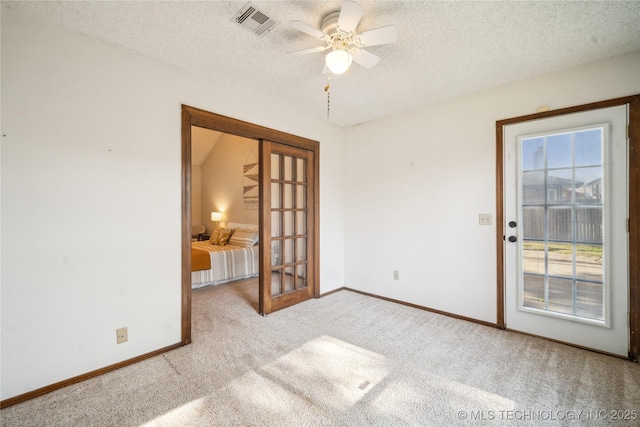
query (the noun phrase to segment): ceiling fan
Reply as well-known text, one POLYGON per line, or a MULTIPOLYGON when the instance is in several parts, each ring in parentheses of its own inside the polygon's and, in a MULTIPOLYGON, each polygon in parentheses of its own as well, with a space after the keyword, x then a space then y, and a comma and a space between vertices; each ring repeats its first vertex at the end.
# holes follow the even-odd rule
POLYGON ((319 46, 289 53, 293 55, 300 55, 323 52, 331 48, 325 59, 326 64, 324 74, 328 70, 335 74, 341 74, 348 70, 353 61, 367 69, 373 68, 381 58, 363 48, 367 47, 393 43, 398 39, 398 31, 395 25, 388 26, 359 33, 356 29, 364 13, 364 8, 355 2, 347 0, 343 2, 341 9, 327 13, 322 19, 321 31, 299 20, 290 21, 289 26, 325 42, 326 46, 319 46))

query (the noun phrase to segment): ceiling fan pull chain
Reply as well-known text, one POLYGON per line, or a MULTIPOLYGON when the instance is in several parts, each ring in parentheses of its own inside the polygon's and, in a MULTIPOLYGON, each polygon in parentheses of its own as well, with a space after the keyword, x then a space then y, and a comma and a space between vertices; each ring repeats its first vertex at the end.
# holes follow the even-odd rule
POLYGON ((327 76, 327 80, 328 80, 327 84, 324 89, 327 94, 327 119, 329 119, 330 115, 330 76, 327 76))

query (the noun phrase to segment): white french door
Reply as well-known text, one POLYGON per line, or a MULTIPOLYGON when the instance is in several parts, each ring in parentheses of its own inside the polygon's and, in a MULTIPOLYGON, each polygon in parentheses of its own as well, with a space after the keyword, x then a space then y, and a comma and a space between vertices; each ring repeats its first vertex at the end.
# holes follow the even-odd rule
POLYGON ((628 324, 627 159, 627 106, 618 106, 519 123, 504 127, 504 209, 505 323, 508 328, 623 356, 628 356, 628 324))

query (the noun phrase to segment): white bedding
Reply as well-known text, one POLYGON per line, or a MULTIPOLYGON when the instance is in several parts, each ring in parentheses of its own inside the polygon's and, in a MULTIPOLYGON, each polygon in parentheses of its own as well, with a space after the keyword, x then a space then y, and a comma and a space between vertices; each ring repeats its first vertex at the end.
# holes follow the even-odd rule
POLYGON ((193 248, 209 252, 211 259, 211 269, 192 272, 191 280, 193 289, 211 285, 215 285, 235 280, 257 276, 259 272, 259 264, 258 260, 259 252, 259 246, 245 247, 229 245, 221 246, 211 245, 209 241, 192 242, 193 248))

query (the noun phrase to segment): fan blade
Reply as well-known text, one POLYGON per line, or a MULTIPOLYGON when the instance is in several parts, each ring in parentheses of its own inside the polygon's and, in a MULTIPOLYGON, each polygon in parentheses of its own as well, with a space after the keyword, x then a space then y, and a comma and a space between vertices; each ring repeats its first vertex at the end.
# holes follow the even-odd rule
POLYGON ((367 51, 363 49, 359 49, 352 53, 352 60, 367 69, 369 69, 376 65, 381 58, 378 56, 367 51))
POLYGON ((396 42, 398 38, 398 31, 395 25, 384 27, 364 32, 355 38, 362 46, 366 47, 387 44, 396 42))
POLYGON ((338 26, 341 31, 347 32, 351 32, 355 30, 361 19, 364 13, 364 9, 360 5, 353 1, 344 1, 339 15, 338 22, 338 26))
POLYGON ((295 56, 304 55, 308 54, 321 52, 329 48, 329 46, 317 46, 319 47, 315 47, 301 50, 298 51, 288 52, 289 55, 295 56))
POLYGON ((318 30, 303 22, 298 20, 294 20, 289 22, 289 26, 294 28, 311 36, 320 39, 324 39, 325 35, 322 31, 318 30))

